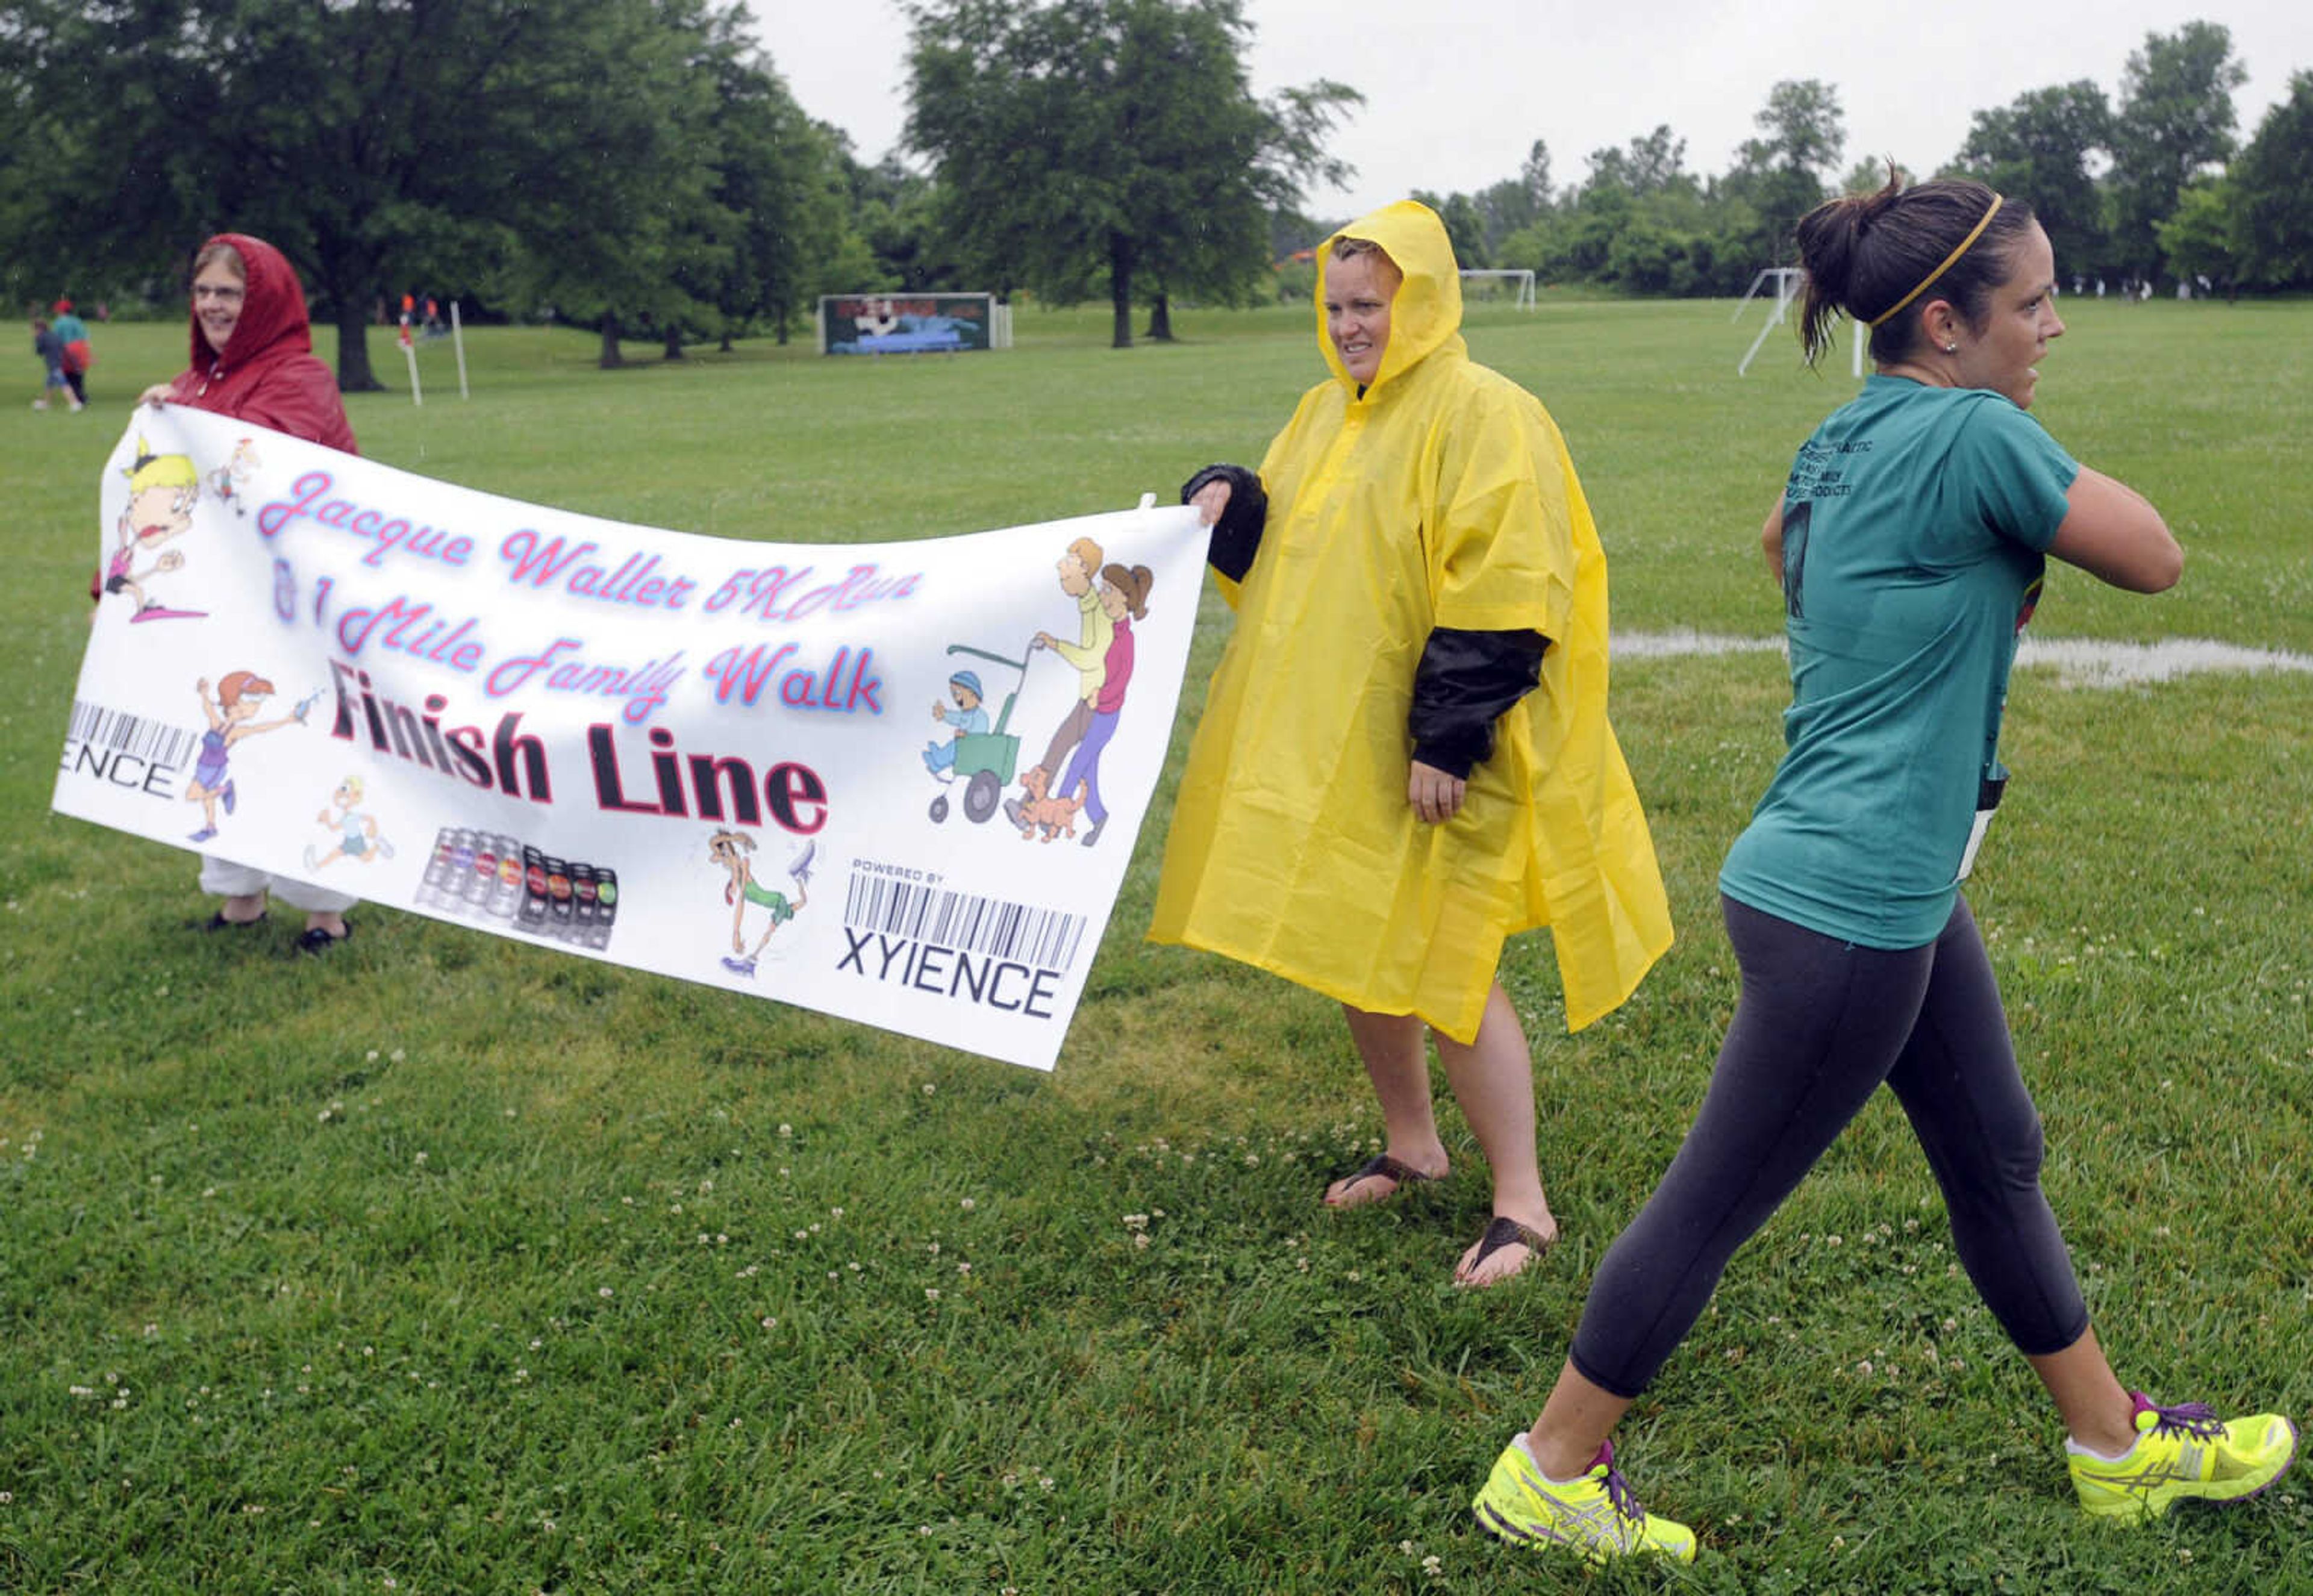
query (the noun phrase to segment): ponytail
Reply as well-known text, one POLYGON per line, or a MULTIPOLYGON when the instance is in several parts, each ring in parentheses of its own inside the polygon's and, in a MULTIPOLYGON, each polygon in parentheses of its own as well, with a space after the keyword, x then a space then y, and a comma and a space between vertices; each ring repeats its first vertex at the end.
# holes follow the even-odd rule
POLYGON ((1886 184, 1873 193, 1847 195, 1817 206, 1797 224, 1796 240, 1807 280, 1799 331, 1807 363, 1813 366, 1832 346, 1841 313, 1870 329, 1869 346, 1874 360, 1884 364, 1904 359, 1916 345, 1921 312, 1928 302, 1946 300, 1972 325, 1981 323, 1992 289, 2005 277, 2010 254, 2033 224, 2030 207, 1967 180, 1940 180, 1907 188, 1891 162, 1886 184))

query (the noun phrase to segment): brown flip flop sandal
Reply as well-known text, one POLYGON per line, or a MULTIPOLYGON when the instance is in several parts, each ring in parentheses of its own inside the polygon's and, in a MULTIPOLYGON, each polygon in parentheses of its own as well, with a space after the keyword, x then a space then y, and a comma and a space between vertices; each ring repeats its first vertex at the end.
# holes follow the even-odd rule
MULTIPOLYGON (((1438 1182, 1445 1177, 1428 1175, 1385 1153, 1375 1156, 1345 1177, 1335 1177, 1342 1183, 1340 1197, 1344 1197, 1363 1181, 1377 1177, 1385 1177, 1397 1182, 1397 1189, 1389 1195, 1394 1197, 1412 1185, 1438 1182)), ((1349 1205, 1338 1199, 1326 1203, 1328 1206, 1338 1207, 1368 1206, 1364 1204, 1349 1205)), ((1388 1201, 1387 1197, 1375 1201, 1388 1201)), ((1328 1181, 1328 1188, 1335 1182, 1328 1181)))
POLYGON ((1456 1284, 1481 1289, 1507 1283, 1523 1274, 1526 1268, 1546 1256, 1561 1238, 1557 1232, 1546 1237, 1509 1216, 1497 1215, 1491 1219, 1480 1239, 1477 1254, 1470 1265, 1473 1271, 1496 1252, 1510 1245, 1525 1245, 1529 1250, 1529 1258, 1510 1274, 1483 1283, 1482 1286, 1473 1281, 1456 1284))

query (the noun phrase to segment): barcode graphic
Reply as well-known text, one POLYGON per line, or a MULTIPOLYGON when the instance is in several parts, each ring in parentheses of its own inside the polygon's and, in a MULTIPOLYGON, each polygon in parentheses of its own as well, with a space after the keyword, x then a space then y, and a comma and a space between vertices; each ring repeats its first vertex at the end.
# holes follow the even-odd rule
POLYGON ((1088 916, 898 881, 876 874, 855 873, 850 880, 845 913, 845 925, 947 948, 1016 961, 1038 969, 1065 971, 1072 967, 1082 948, 1088 916))
POLYGON ((173 768, 189 761, 199 740, 199 734, 84 701, 75 700, 67 737, 81 745, 98 747, 135 758, 154 768, 173 768))

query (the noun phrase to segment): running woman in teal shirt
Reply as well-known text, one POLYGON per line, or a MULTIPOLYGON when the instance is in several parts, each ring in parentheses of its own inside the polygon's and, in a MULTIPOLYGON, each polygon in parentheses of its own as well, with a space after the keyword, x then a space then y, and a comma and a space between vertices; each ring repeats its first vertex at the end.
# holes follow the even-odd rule
POLYGON ((1878 191, 1831 202, 1800 222, 1798 240, 1808 282, 1801 334, 1811 364, 1831 345, 1840 313, 1869 325, 1877 374, 1801 448, 1762 539, 1784 597, 1793 691, 1782 763, 1719 876, 1726 921, 1742 975, 1740 997, 1696 1122, 1649 1204, 1601 1260, 1566 1364, 1539 1417, 1505 1449, 1473 1507, 1481 1526, 1504 1539, 1566 1545, 1596 1560, 1639 1550, 1692 1558, 1693 1534, 1640 1508, 1614 1467, 1610 1432, 1702 1312, 1722 1271, 1884 1082, 1905 1110, 1947 1202, 1956 1250, 1981 1296, 2045 1384, 2070 1433, 2063 1447, 2080 1502, 2089 1513, 2136 1521, 2186 1499, 2237 1501, 2268 1486, 2294 1459, 2297 1431, 2279 1415, 2222 1421, 2203 1404, 2162 1407, 2121 1385, 2098 1346, 2061 1234, 2041 1189, 2042 1128, 2015 1060, 1992 968, 1960 890, 2007 778, 1997 748, 2010 667, 2050 557, 2130 592, 2158 592, 2180 575, 2183 557, 2158 512, 2124 485, 2074 462, 2027 414, 2048 341, 2061 335, 2051 246, 2027 206, 1967 181, 1878 191))

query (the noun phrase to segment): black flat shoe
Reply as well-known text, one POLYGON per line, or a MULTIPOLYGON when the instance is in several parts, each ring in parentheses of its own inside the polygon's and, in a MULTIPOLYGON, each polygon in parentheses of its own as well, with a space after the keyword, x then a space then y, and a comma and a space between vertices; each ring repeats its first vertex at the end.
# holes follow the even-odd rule
POLYGON ((208 921, 198 925, 195 928, 204 933, 215 933, 227 931, 243 931, 262 924, 268 916, 264 911, 251 920, 238 921, 226 918, 220 910, 214 913, 208 921))
POLYGON ((321 927, 309 927, 300 934, 295 943, 296 951, 301 953, 318 956, 341 943, 350 940, 354 929, 349 923, 341 935, 333 935, 321 927))

